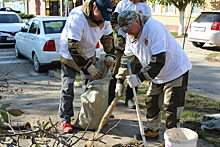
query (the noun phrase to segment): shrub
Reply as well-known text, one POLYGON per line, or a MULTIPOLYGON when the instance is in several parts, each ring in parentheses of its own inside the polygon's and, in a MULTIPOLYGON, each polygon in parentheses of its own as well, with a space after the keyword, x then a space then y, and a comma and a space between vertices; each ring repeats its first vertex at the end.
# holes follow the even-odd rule
POLYGON ((19 13, 18 15, 23 19, 30 19, 36 17, 35 15, 31 14, 19 13))

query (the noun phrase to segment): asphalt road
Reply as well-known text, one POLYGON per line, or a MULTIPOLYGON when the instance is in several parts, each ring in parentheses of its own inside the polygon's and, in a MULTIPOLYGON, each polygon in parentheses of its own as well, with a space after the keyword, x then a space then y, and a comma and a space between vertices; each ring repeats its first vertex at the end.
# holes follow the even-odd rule
MULTIPOLYGON (((202 48, 198 48, 193 46, 191 42, 188 42, 186 39, 185 46, 185 50, 191 61, 193 66, 192 70, 190 71, 188 89, 193 92, 199 95, 212 99, 216 101, 220 101, 220 63, 218 62, 209 62, 205 60, 205 58, 208 54, 215 53, 220 53, 220 48, 209 46, 211 45, 206 45, 202 48)), ((183 39, 177 39, 177 40, 182 46, 183 40, 183 39)))

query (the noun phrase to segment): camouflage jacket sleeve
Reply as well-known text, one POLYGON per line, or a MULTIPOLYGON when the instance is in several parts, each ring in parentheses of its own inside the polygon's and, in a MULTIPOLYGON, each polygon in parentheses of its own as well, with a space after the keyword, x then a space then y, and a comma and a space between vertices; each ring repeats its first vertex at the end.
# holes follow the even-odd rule
POLYGON ((77 66, 80 66, 78 67, 85 69, 86 71, 88 67, 92 64, 92 60, 86 57, 82 50, 81 45, 80 47, 80 42, 72 39, 68 39, 68 49, 70 53, 70 54, 75 62, 77 66))
POLYGON ((132 64, 135 58, 135 56, 127 56, 123 55, 121 60, 121 64, 118 70, 118 73, 116 75, 117 83, 119 83, 123 84, 124 80, 125 80, 127 75, 129 75, 129 73, 127 67, 127 63, 126 65, 125 60, 130 60, 131 64, 132 64))
POLYGON ((149 65, 141 69, 141 71, 138 75, 139 79, 143 82, 145 80, 151 80, 155 78, 160 72, 164 66, 166 61, 166 52, 161 52, 161 53, 154 55, 151 57, 151 61, 150 61, 149 65))
POLYGON ((112 16, 111 24, 112 28, 115 32, 116 34, 118 32, 119 26, 117 21, 118 15, 117 11, 116 13, 115 11, 112 16))
POLYGON ((102 43, 104 50, 106 54, 106 56, 112 56, 115 60, 115 50, 113 38, 113 33, 112 33, 108 35, 103 35, 100 40, 101 44, 102 43))
POLYGON ((112 16, 111 24, 112 26, 113 31, 114 29, 115 34, 114 41, 115 49, 120 51, 124 52, 125 42, 125 37, 122 37, 124 36, 118 34, 118 31, 119 27, 117 19, 118 15, 117 11, 116 13, 115 11, 112 16))

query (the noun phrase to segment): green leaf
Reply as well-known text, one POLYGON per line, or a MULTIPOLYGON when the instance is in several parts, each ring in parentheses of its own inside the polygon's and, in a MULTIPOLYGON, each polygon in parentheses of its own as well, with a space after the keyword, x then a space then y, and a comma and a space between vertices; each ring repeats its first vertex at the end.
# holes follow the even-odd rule
POLYGON ((10 114, 14 116, 21 116, 24 112, 19 109, 12 109, 8 110, 9 113, 10 114))
POLYGON ((4 121, 8 123, 9 123, 9 117, 7 113, 5 112, 1 112, 1 115, 4 121))
POLYGON ((10 106, 10 104, 2 104, 0 108, 0 110, 4 110, 10 106))
POLYGON ((2 127, 3 123, 0 119, 0 129, 2 127))
POLYGON ((50 122, 48 120, 47 122, 43 124, 43 129, 47 129, 48 127, 49 124, 50 126, 50 122))

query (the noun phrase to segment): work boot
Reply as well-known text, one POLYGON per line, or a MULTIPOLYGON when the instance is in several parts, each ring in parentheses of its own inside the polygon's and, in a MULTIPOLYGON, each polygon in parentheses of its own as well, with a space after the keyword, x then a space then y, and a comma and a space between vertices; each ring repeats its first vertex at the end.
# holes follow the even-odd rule
POLYGON ((131 109, 135 109, 135 104, 133 100, 134 99, 128 99, 130 100, 126 100, 125 104, 127 107, 131 109))
MULTIPOLYGON (((158 139, 159 137, 159 130, 155 131, 151 130, 152 129, 148 129, 144 131, 144 135, 146 139, 158 139)), ((142 138, 141 134, 137 134, 133 136, 135 137, 134 138, 137 140, 142 140, 142 138)))
POLYGON ((60 129, 64 131, 66 133, 68 133, 73 132, 73 128, 71 124, 69 123, 62 123, 60 129))

